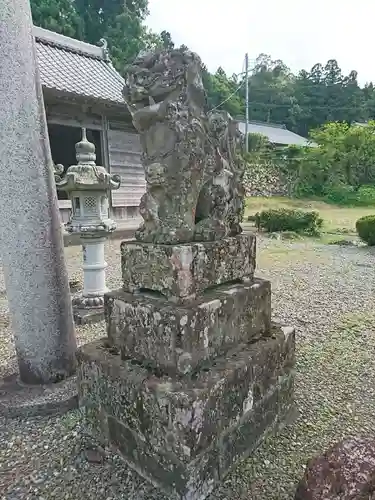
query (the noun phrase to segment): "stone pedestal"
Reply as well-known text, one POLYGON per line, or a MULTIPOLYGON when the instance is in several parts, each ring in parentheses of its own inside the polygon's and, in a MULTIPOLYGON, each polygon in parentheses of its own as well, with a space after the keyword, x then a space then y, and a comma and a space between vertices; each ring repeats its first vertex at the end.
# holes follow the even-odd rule
POLYGON ((121 246, 122 264, 123 289, 130 292, 150 290, 162 294, 172 302, 179 303, 194 299, 208 289, 221 284, 245 280, 251 281, 254 275, 256 256, 255 236, 249 235, 241 235, 234 238, 227 238, 217 241, 202 243, 192 243, 173 245, 158 245, 135 242, 123 242, 121 246))
POLYGON ((186 374, 198 369, 204 365, 209 365, 214 358, 240 343, 249 343, 271 335, 271 293, 269 281, 255 280, 249 284, 222 285, 202 296, 192 303, 177 305, 169 303, 163 299, 146 293, 132 294, 121 291, 114 291, 106 295, 105 304, 108 338, 110 344, 119 348, 123 359, 133 359, 142 363, 147 363, 172 375, 177 373, 186 374))
POLYGON ((103 306, 92 308, 91 307, 83 308, 78 305, 73 304, 73 314, 74 320, 76 325, 84 325, 98 323, 104 320, 105 316, 104 310, 103 306))
POLYGON ((250 455, 266 434, 285 418, 292 406, 294 374, 294 329, 271 324, 271 292, 269 282, 254 278, 255 258, 255 239, 250 236, 239 236, 212 243, 187 244, 174 246, 145 244, 132 242, 122 244, 123 289, 105 295, 105 309, 108 337, 82 348, 79 354, 79 396, 89 431, 105 444, 113 444, 127 463, 172 498, 182 500, 204 500, 237 461, 250 455))
POLYGON ((81 238, 82 242, 83 256, 83 264, 84 284, 82 293, 78 294, 72 299, 74 320, 79 325, 94 323, 104 320, 104 294, 109 290, 106 286, 106 277, 105 273, 107 266, 105 259, 105 245, 106 237, 95 237, 81 238))

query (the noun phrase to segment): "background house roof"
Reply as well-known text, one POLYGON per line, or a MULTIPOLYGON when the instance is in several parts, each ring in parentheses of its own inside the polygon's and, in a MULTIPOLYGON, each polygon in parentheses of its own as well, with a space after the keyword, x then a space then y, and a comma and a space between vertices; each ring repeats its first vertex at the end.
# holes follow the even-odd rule
POLYGON ((120 74, 113 67, 108 57, 105 47, 99 47, 52 32, 38 27, 34 27, 34 34, 36 42, 37 57, 42 87, 62 93, 85 98, 100 100, 108 103, 125 105, 122 93, 124 81, 120 74))
MULTIPOLYGON (((248 125, 248 133, 254 133, 261 134, 268 137, 269 141, 274 144, 289 145, 295 145, 304 146, 311 145, 309 140, 291 131, 287 130, 285 126, 281 125, 266 123, 250 121, 248 125)), ((241 133, 245 134, 245 121, 237 120, 238 126, 241 133)))

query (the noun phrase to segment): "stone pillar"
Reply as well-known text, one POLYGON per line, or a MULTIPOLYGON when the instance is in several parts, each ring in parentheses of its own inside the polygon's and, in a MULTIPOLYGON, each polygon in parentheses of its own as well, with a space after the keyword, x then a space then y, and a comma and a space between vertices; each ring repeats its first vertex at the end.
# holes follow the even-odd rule
POLYGON ((107 264, 105 260, 105 245, 106 237, 91 239, 82 238, 83 256, 83 260, 84 286, 82 294, 83 297, 98 299, 103 298, 108 289, 106 285, 106 272, 107 264))
POLYGON ((30 6, 28 0, 2 0, 0 12, 0 45, 1 49, 0 78, 0 212, 1 216, 0 233, 0 248, 21 379, 26 384, 44 384, 59 381, 75 372, 75 358, 76 344, 67 272, 65 267, 63 243, 48 135, 41 88, 37 71, 30 6))

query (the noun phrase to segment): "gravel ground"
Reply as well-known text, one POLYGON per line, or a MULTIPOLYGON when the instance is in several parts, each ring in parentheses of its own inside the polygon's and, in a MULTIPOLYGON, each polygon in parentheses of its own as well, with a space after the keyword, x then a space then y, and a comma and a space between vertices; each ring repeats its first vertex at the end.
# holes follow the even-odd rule
MULTIPOLYGON (((375 363, 375 311, 373 302, 375 281, 374 253, 371 249, 322 245, 315 242, 282 242, 264 238, 258 245, 258 276, 269 278, 273 285, 273 315, 284 323, 297 327, 297 365, 296 398, 299 414, 295 422, 273 437, 266 440, 251 459, 239 464, 209 500, 247 499, 252 500, 292 500, 297 480, 302 476, 306 460, 342 437, 350 435, 375 435, 375 363)), ((100 450, 93 455, 97 463, 88 462, 84 451, 90 443, 81 430, 78 412, 71 412, 61 417, 0 421, 0 498, 10 500, 46 499, 153 500, 167 500, 139 477, 127 469, 121 461, 109 451, 100 450)), ((13 371, 15 364, 4 287, 0 277, 0 375, 13 371)), ((108 285, 113 288, 120 285, 119 264, 119 242, 113 241, 108 244, 107 252, 109 268, 108 285)), ((104 324, 77 329, 80 344, 104 334, 104 324)), ((80 267, 80 249, 72 247, 66 249, 69 272, 73 276, 80 267)))

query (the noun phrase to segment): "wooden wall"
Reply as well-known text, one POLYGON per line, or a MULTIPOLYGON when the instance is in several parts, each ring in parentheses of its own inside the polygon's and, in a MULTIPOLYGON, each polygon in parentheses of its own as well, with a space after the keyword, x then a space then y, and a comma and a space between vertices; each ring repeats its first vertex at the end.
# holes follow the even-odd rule
POLYGON ((72 102, 67 99, 59 99, 44 92, 47 120, 48 124, 57 124, 76 127, 84 127, 100 131, 103 160, 103 164, 111 174, 119 174, 121 178, 121 185, 119 189, 110 193, 111 207, 117 208, 117 212, 136 214, 141 198, 145 191, 145 180, 143 167, 141 163, 141 150, 139 136, 131 124, 131 119, 125 111, 125 107, 115 112, 109 109, 81 105, 76 102, 72 102))
POLYGON ((107 134, 108 138, 108 150, 110 170, 111 174, 119 174, 121 177, 121 185, 119 189, 112 192, 112 207, 134 207, 139 205, 141 197, 145 191, 145 179, 143 167, 141 163, 141 150, 139 136, 136 132, 124 127, 117 123, 109 123, 107 134))

